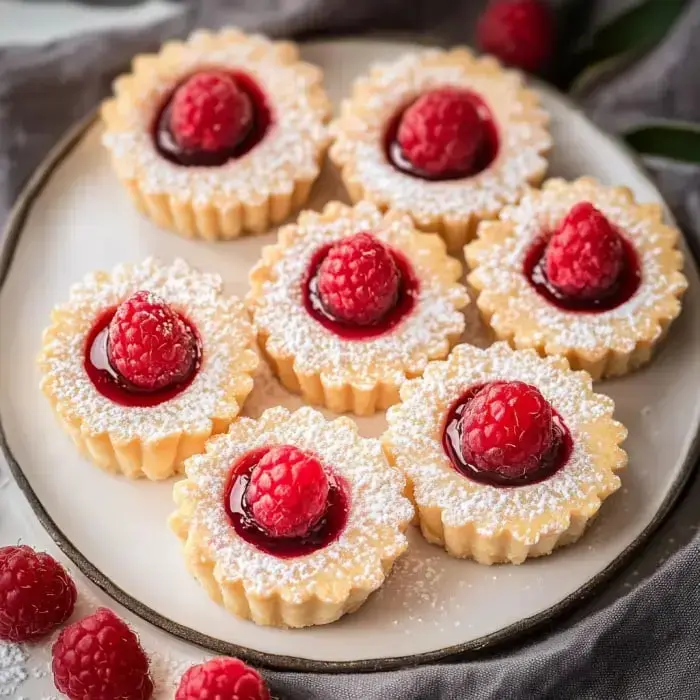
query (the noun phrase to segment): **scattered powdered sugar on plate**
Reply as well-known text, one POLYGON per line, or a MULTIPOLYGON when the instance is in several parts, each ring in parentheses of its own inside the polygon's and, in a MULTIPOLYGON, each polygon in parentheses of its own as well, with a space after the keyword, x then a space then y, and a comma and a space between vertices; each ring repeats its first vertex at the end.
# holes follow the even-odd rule
POLYGON ((6 697, 11 698, 16 697, 21 686, 29 676, 28 661, 28 654, 21 645, 2 642, 0 642, 0 697, 6 697))
POLYGON ((516 72, 497 69, 494 60, 488 57, 477 59, 464 49, 451 52, 431 50, 409 54, 394 62, 377 64, 368 77, 360 78, 356 84, 354 97, 344 102, 342 114, 330 127, 336 140, 331 149, 331 158, 338 164, 347 168, 347 178, 360 184, 373 201, 379 201, 394 209, 412 214, 417 220, 443 217, 448 220, 467 220, 474 215, 495 215, 504 204, 518 201, 529 184, 541 180, 547 167, 545 155, 551 146, 551 138, 545 127, 549 117, 538 107, 535 95, 524 88, 522 77, 516 72), (446 85, 466 88, 481 96, 490 109, 499 132, 499 147, 497 157, 489 167, 474 176, 450 181, 429 181, 401 172, 387 160, 384 141, 387 124, 399 110, 422 93, 446 85))

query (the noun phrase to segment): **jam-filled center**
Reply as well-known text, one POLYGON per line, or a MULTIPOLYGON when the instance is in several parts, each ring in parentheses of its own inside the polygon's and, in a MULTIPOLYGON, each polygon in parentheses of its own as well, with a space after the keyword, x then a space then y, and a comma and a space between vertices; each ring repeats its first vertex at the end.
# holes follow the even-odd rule
POLYGON ((241 71, 219 70, 207 70, 193 74, 180 83, 164 103, 154 122, 153 135, 156 148, 162 157, 180 166, 207 167, 221 166, 229 161, 243 157, 262 141, 273 124, 273 113, 266 94, 254 78, 241 71))
POLYGON ((195 327, 186 317, 170 308, 156 296, 146 292, 137 292, 119 306, 105 310, 96 320, 86 339, 83 362, 86 374, 100 393, 115 403, 127 407, 151 407, 173 399, 188 387, 197 375, 202 363, 202 345, 195 327))
POLYGON ((535 387, 521 382, 496 381, 470 387, 448 410, 443 429, 443 447, 454 468, 470 480, 495 487, 513 487, 530 485, 550 478, 568 462, 573 446, 571 435, 563 420, 535 387))
POLYGON ((326 547, 338 538, 346 526, 350 505, 349 488, 343 478, 324 466, 322 476, 317 470, 320 463, 314 454, 287 445, 279 447, 265 447, 252 450, 244 455, 232 466, 224 494, 224 507, 230 522, 237 535, 263 552, 282 558, 293 558, 307 555, 326 547))
POLYGON ((523 273, 535 290, 553 305, 566 311, 583 312, 602 312, 612 310, 629 300, 637 291, 641 282, 642 272, 639 257, 631 242, 598 210, 586 201, 574 206, 553 232, 542 234, 531 246, 524 259, 523 273))
POLYGON ((483 99, 476 93, 468 89, 453 87, 445 87, 428 91, 398 111, 389 122, 385 134, 385 150, 388 161, 400 171, 421 179, 441 181, 471 177, 488 168, 495 159, 499 150, 499 139, 498 130, 491 111, 483 99))
POLYGON ((313 255, 302 283, 302 294, 306 311, 326 329, 347 340, 365 340, 381 336, 396 327, 413 309, 419 294, 419 282, 409 260, 398 251, 387 245, 368 232, 360 232, 335 243, 323 246, 313 255))

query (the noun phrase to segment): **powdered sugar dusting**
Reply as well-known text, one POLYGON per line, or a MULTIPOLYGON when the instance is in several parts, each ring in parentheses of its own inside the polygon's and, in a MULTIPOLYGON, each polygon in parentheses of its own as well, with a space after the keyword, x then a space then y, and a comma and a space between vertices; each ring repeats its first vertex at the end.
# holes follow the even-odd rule
POLYGON ((307 64, 289 60, 281 46, 260 36, 248 37, 236 32, 224 32, 218 35, 196 33, 188 42, 161 52, 157 61, 140 71, 138 62, 129 89, 117 90, 118 123, 109 123, 103 142, 115 158, 121 177, 138 179, 143 190, 149 193, 167 193, 180 199, 205 204, 222 194, 221 204, 243 202, 255 205, 271 195, 292 193, 296 181, 312 181, 318 176, 321 156, 329 139, 325 121, 328 109, 327 102, 321 94, 321 73, 307 64), (245 156, 215 168, 186 168, 170 162, 160 156, 154 146, 151 129, 154 116, 166 97, 182 78, 202 68, 212 66, 244 71, 257 81, 265 93, 274 116, 270 129, 261 142, 245 156))
POLYGON ((491 58, 475 59, 465 49, 448 52, 433 50, 406 55, 395 62, 376 65, 369 76, 357 80, 354 97, 344 103, 342 116, 330 126, 336 140, 330 152, 335 163, 348 168, 347 178, 361 185, 372 201, 379 201, 394 209, 411 213, 417 220, 443 217, 449 220, 468 220, 473 216, 495 215, 504 204, 516 202, 524 192, 528 183, 536 183, 544 174, 547 164, 544 156, 551 146, 551 138, 546 129, 547 116, 536 104, 535 96, 524 90, 522 77, 516 72, 499 70, 491 58), (386 160, 384 137, 387 124, 397 111, 425 91, 446 85, 466 88, 479 94, 490 108, 499 131, 499 151, 495 160, 486 170, 472 177, 449 181, 427 181, 401 172, 386 160))
POLYGON ((251 276, 265 275, 261 289, 253 292, 250 299, 256 330, 267 338, 267 349, 272 355, 295 358, 295 371, 302 373, 320 373, 326 383, 336 385, 348 383, 373 386, 378 380, 399 384, 408 376, 421 373, 429 359, 445 357, 449 350, 449 339, 458 337, 464 329, 464 317, 459 310, 469 302, 465 288, 455 282, 457 276, 450 273, 444 249, 415 231, 408 216, 384 216, 371 204, 364 202, 353 208, 333 205, 322 215, 306 212, 300 219, 298 227, 282 229, 277 256, 266 256, 251 276), (323 327, 305 310, 302 294, 302 283, 313 255, 322 246, 359 231, 370 231, 381 240, 403 253, 412 264, 420 283, 420 293, 413 311, 390 333, 361 342, 345 340, 323 327))
POLYGON ((222 297, 222 282, 219 276, 194 271, 181 259, 166 267, 150 257, 139 265, 118 265, 111 273, 99 272, 90 274, 72 288, 68 302, 54 309, 53 324, 46 332, 39 363, 43 373, 42 388, 57 404, 59 412, 80 419, 84 430, 91 434, 109 433, 116 440, 127 441, 138 438, 149 442, 181 431, 193 432, 210 431, 212 417, 234 418, 240 408, 235 398, 253 387, 249 375, 257 366, 257 358, 250 348, 253 342, 253 332, 243 305, 238 299, 222 297), (152 407, 128 407, 114 403, 96 389, 84 369, 84 347, 87 336, 100 315, 140 289, 155 293, 187 317, 197 329, 202 343, 202 364, 192 383, 173 399, 152 407))
POLYGON ((20 687, 29 676, 29 672, 27 666, 27 654, 21 645, 16 644, 0 643, 0 697, 16 697, 20 687))
POLYGON ((359 587, 365 590, 377 589, 385 578, 383 562, 392 561, 406 549, 407 541, 404 532, 413 513, 412 506, 403 495, 404 481, 402 474, 388 466, 378 441, 359 437, 352 420, 343 418, 328 423, 319 412, 307 407, 293 413, 279 407, 267 410, 257 422, 245 417, 232 425, 228 434, 210 441, 206 454, 193 457, 185 464, 189 485, 185 505, 178 515, 188 519, 191 544, 198 539, 201 556, 215 563, 214 577, 227 585, 240 580, 247 593, 264 596, 277 593, 290 602, 301 602, 316 594, 322 597, 329 594, 328 582, 333 581, 334 592, 359 587), (223 504, 225 487, 231 466, 237 459, 252 449, 276 444, 290 444, 316 453, 324 464, 344 477, 349 486, 351 507, 347 524, 339 538, 324 548, 302 558, 282 559, 265 553, 238 537, 228 520, 223 504))
POLYGON ((567 530, 570 513, 579 512, 593 515, 601 499, 619 487, 619 480, 611 471, 618 467, 616 450, 622 428, 611 420, 614 404, 608 397, 592 393, 590 377, 583 373, 563 369, 562 360, 538 357, 534 351, 511 351, 505 343, 497 343, 486 350, 460 344, 446 361, 429 365, 422 379, 409 382, 401 390, 402 403, 390 409, 387 415, 389 426, 386 442, 399 468, 403 470, 413 484, 416 502, 422 506, 438 506, 442 511, 442 521, 447 526, 460 526, 471 522, 479 534, 492 535, 507 529, 516 538, 531 545, 544 535, 567 530), (453 468, 442 446, 443 419, 448 409, 469 387, 494 380, 518 380, 535 385, 563 419, 573 438, 573 451, 566 465, 550 478, 537 484, 514 488, 499 488, 477 483, 464 477, 453 468), (591 451, 588 441, 592 426, 600 422, 607 423, 615 428, 595 436, 606 445, 596 444, 595 452, 591 451), (607 453, 607 463, 601 463, 600 453, 607 453))
POLYGON ((571 183, 556 180, 548 182, 542 191, 531 191, 517 207, 506 207, 499 217, 510 229, 507 236, 491 237, 489 225, 485 226, 479 240, 466 248, 467 260, 476 268, 468 279, 481 290, 479 306, 489 311, 491 325, 504 335, 527 332, 533 343, 557 349, 577 348, 586 350, 609 349, 630 354, 641 340, 656 341, 663 330, 658 319, 671 320, 681 309, 674 297, 681 296, 687 285, 685 278, 677 271, 681 264, 680 255, 672 253, 677 233, 662 225, 659 218, 641 210, 623 190, 602 187, 587 178, 571 183), (571 312, 555 307, 537 293, 523 274, 524 260, 533 243, 546 231, 552 231, 573 206, 581 201, 588 201, 602 211, 614 225, 620 229, 633 245, 640 259, 642 278, 639 288, 628 301, 609 311, 588 314, 571 312), (507 300, 505 307, 499 299, 507 300))

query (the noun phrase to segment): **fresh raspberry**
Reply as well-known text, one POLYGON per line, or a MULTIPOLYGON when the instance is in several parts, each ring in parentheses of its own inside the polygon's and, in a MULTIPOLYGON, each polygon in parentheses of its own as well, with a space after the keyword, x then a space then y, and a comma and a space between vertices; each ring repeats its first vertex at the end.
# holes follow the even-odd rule
POLYGON ((396 305, 400 282, 400 273, 390 249, 371 234, 366 232, 361 232, 343 239, 332 246, 320 266, 317 277, 318 291, 323 307, 337 319, 348 324, 363 326, 374 324, 396 305))
POLYGON ((293 446, 284 445, 271 448, 262 458, 252 472, 245 496, 246 506, 257 524, 272 537, 296 537, 306 535, 326 510, 329 487, 328 478, 322 465, 314 456, 293 446))
POLYGON ((52 648, 52 669, 56 688, 71 700, 148 700, 152 696, 153 686, 149 673, 149 663, 136 635, 125 623, 110 610, 100 607, 95 613, 65 628, 52 648))
POLYGON ((7 546, 0 548, 0 639, 12 642, 23 642, 35 640, 55 630, 69 618, 73 611, 77 595, 76 588, 70 576, 60 564, 48 554, 37 552, 27 546, 7 546))
POLYGON ((192 331, 177 313, 160 297, 148 291, 138 291, 120 305, 109 325, 108 353, 110 364, 121 376, 137 389, 148 391, 154 391, 174 384, 185 379, 190 373, 195 363, 197 352, 197 341, 192 331))
POLYGON ((472 96, 468 91, 450 87, 445 87, 425 93, 412 104, 402 115, 397 134, 397 140, 405 156, 414 167, 433 176, 468 173, 473 170, 485 136, 484 125, 472 96))
POLYGON ((553 235, 547 245, 545 261, 545 269, 548 280, 557 290, 569 297, 576 299, 587 300, 603 298, 613 288, 621 273, 624 261, 624 253, 622 241, 620 236, 601 212, 588 202, 581 202, 573 207, 553 235))
POLYGON ((465 460, 478 469, 497 473, 509 478, 521 477, 538 468, 543 457, 552 446, 553 438, 552 408, 536 387, 519 381, 509 382, 493 382, 480 389, 465 409, 462 419, 462 450, 465 460))
POLYGON ((477 43, 483 51, 494 55, 507 64, 534 73, 544 68, 553 51, 554 43, 554 17, 551 9, 546 3, 539 0, 495 0, 486 8, 477 25, 477 43))
POLYGON ((270 700, 270 694, 264 681, 258 672, 241 661, 234 658, 216 658, 205 663, 192 667, 183 675, 175 695, 175 700, 270 700))
POLYGON ((205 71, 196 74, 191 77, 175 91, 171 106, 170 128, 177 143, 184 149, 212 152, 233 148, 244 138, 250 127, 253 117, 253 108, 249 96, 239 89, 233 77, 218 71, 205 71))

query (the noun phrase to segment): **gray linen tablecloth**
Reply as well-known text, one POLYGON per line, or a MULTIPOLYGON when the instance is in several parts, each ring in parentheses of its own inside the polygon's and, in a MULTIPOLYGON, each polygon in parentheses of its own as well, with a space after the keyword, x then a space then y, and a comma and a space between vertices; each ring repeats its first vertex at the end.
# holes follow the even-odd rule
MULTIPOLYGON (((276 693, 288 700, 401 700, 534 699, 700 699, 700 536, 700 479, 693 479, 682 502, 640 556, 597 597, 573 614, 517 645, 449 663, 378 674, 332 676, 270 672, 266 674, 276 693)), ((187 33, 192 27, 231 24, 279 35, 377 30, 428 31, 448 41, 468 41, 472 38, 473 22, 483 3, 476 0, 228 0, 183 3, 175 18, 148 28, 80 37, 37 48, 10 47, 0 50, 0 226, 25 180, 62 133, 107 94, 112 76, 123 70, 134 53, 156 48, 163 39, 187 33)), ((581 100, 595 120, 611 131, 643 122, 653 116, 700 121, 700 86, 695 75, 700 57, 700 0, 689 3, 684 15, 662 45, 632 67, 589 92, 581 100)), ((658 162, 649 164, 696 252, 700 247, 700 168, 658 162)), ((613 11, 626 2, 602 2, 604 13, 613 11)))

